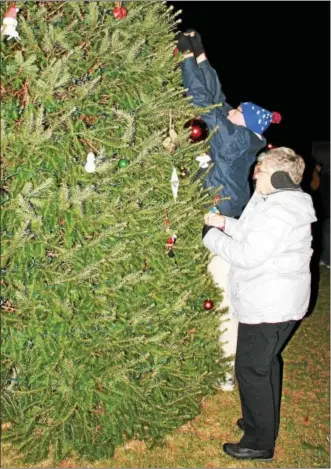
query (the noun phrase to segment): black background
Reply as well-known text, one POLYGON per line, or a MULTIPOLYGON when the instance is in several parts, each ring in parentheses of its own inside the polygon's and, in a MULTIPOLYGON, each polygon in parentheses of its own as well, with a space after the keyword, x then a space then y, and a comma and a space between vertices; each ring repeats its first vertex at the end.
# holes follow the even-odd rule
POLYGON ((193 28, 201 33, 207 56, 219 75, 227 100, 234 107, 245 101, 251 101, 272 111, 279 111, 283 118, 281 125, 272 125, 265 134, 268 142, 278 146, 290 146, 308 160, 311 154, 312 141, 321 140, 329 141, 330 109, 330 3, 321 1, 241 1, 215 1, 169 1, 177 9, 184 10, 179 17, 182 21, 177 28, 183 31, 188 28, 193 28))

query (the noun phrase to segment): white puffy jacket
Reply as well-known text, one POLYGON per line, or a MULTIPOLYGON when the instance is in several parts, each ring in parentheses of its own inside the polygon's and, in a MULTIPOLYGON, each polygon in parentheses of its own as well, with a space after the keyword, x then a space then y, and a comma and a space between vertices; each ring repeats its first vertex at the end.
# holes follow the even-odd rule
POLYGON ((310 260, 312 255, 311 242, 311 223, 317 220, 310 195, 301 191, 283 190, 269 195, 263 196, 255 192, 239 220, 226 217, 224 232, 214 228, 209 230, 203 241, 205 246, 212 252, 221 256, 231 264, 229 276, 229 289, 232 312, 240 322, 249 324, 272 323, 301 319, 305 314, 309 306, 311 277, 310 272, 310 260))

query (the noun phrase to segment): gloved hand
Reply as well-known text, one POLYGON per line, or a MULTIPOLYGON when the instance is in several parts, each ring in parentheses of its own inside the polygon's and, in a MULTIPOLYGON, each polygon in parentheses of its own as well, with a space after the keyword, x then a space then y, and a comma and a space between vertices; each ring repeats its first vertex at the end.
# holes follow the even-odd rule
POLYGON ((181 53, 190 52, 188 53, 193 52, 193 49, 190 41, 190 37, 185 35, 181 32, 179 32, 176 34, 176 38, 178 42, 177 48, 181 53))
POLYGON ((190 28, 185 31, 185 34, 188 34, 190 38, 190 41, 195 57, 197 57, 205 52, 201 37, 201 36, 198 32, 193 29, 190 28))

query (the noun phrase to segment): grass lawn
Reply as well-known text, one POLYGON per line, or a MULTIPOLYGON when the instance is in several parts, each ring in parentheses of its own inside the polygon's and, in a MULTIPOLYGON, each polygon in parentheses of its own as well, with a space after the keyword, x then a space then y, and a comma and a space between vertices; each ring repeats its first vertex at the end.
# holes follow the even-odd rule
MULTIPOLYGON (((320 290, 318 302, 313 314, 304 321, 284 353, 284 361, 285 365, 281 427, 274 460, 270 462, 241 462, 226 456, 220 449, 220 443, 238 441, 242 433, 236 428, 235 422, 240 415, 240 405, 237 391, 230 393, 219 392, 204 402, 201 414, 193 421, 175 431, 166 438, 162 447, 147 450, 143 442, 133 441, 117 449, 113 459, 92 464, 76 459, 67 459, 58 467, 79 468, 87 467, 104 468, 242 468, 249 467, 264 468, 271 467, 288 468, 311 467, 326 468, 330 467, 330 383, 329 379, 330 359, 330 271, 324 266, 321 270, 320 290)), ((14 451, 7 445, 2 445, 2 468, 15 467, 32 467, 21 465, 14 451)), ((45 461, 37 467, 54 467, 51 461, 45 461)))

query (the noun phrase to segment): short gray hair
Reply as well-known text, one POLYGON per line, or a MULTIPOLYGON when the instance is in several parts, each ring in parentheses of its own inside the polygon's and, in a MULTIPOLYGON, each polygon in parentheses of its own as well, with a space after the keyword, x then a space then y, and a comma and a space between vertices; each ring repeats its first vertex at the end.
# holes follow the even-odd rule
POLYGON ((283 171, 287 172, 292 180, 295 184, 299 184, 302 180, 305 168, 305 163, 303 159, 300 155, 296 154, 292 149, 285 147, 278 147, 266 152, 261 153, 258 158, 258 162, 265 161, 269 168, 275 171, 283 171))

